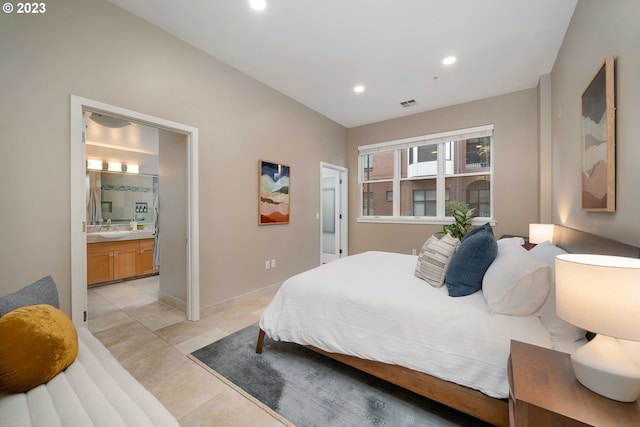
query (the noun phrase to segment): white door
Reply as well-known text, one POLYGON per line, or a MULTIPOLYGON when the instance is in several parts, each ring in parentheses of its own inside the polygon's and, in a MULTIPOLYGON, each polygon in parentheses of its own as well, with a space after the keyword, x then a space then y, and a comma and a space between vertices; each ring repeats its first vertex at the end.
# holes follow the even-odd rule
POLYGON ((337 166, 321 163, 321 197, 320 204, 321 210, 320 214, 321 242, 321 263, 327 263, 335 260, 347 255, 346 223, 346 169, 337 166))

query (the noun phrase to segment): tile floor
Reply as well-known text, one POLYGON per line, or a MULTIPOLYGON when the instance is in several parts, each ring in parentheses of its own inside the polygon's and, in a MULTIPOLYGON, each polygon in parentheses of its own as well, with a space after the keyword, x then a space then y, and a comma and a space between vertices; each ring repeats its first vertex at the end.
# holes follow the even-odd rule
POLYGON ((242 302, 235 301, 216 313, 203 315, 199 322, 186 321, 185 314, 158 300, 159 276, 88 289, 89 314, 88 327, 126 369, 143 385, 160 400, 179 421, 182 426, 283 426, 278 420, 188 358, 186 354, 258 321, 261 313, 273 296, 264 294, 251 298, 242 297, 242 302))

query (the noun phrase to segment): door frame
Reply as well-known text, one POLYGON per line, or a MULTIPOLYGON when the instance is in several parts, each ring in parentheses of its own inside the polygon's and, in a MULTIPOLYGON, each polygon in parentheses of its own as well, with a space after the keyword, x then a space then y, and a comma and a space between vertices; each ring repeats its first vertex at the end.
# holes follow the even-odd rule
POLYGON ((323 199, 322 195, 323 189, 323 184, 322 180, 323 176, 323 169, 331 169, 339 172, 340 182, 340 206, 342 213, 342 217, 340 220, 340 237, 339 239, 342 252, 340 257, 344 257, 348 256, 348 173, 348 169, 343 167, 324 162, 320 162, 320 177, 319 181, 320 195, 319 231, 320 235, 320 264, 322 264, 323 245, 322 236, 322 220, 320 217, 323 211, 323 199))
POLYGON ((186 316, 188 320, 199 320, 200 313, 199 290, 199 202, 198 171, 198 129, 190 126, 85 98, 71 94, 70 107, 70 195, 71 265, 71 307, 72 321, 77 325, 87 325, 87 304, 86 225, 86 191, 85 186, 86 164, 86 151, 84 141, 83 112, 87 111, 103 113, 138 122, 147 125, 172 131, 186 136, 187 152, 187 286, 186 316))

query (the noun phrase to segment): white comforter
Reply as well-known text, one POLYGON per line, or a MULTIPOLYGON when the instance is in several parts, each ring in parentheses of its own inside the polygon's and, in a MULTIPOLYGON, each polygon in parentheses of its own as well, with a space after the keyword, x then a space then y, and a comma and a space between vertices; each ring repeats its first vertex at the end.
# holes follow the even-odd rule
POLYGON ((0 425, 13 427, 32 426, 76 426, 80 427, 95 426, 180 426, 176 420, 161 403, 126 371, 100 342, 85 328, 78 328, 79 346, 78 358, 70 366, 47 383, 34 388, 26 393, 8 394, 0 393, 0 425))
POLYGON ((272 339, 315 346, 326 351, 403 366, 475 389, 495 398, 508 398, 507 365, 511 339, 547 347, 553 346, 549 334, 537 316, 511 316, 490 314, 481 291, 466 297, 453 298, 448 296, 446 287, 434 288, 414 276, 417 256, 380 252, 367 252, 338 260, 292 277, 285 282, 261 317, 260 326, 272 339))

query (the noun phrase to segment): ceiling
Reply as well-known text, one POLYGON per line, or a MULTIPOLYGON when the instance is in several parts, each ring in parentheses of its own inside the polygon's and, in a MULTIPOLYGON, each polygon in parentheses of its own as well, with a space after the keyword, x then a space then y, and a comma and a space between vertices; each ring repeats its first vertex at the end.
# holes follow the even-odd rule
POLYGON ((85 138, 88 145, 127 151, 144 154, 158 155, 159 135, 159 130, 156 128, 120 119, 101 113, 93 113, 85 112, 85 138), (106 126, 90 118, 95 115, 106 117, 123 122, 119 127, 110 126, 106 126))
POLYGON ((114 4, 142 18, 254 78, 348 128, 502 94, 535 87, 540 76, 551 71, 576 4, 577 0, 268 0, 266 9, 260 12, 250 9, 248 0, 108 0, 114 4), (453 65, 443 66, 442 59, 453 54, 458 58, 453 65), (354 93, 353 87, 359 84, 366 87, 363 93, 354 93), (404 108, 400 102, 415 99, 414 105, 404 108))

